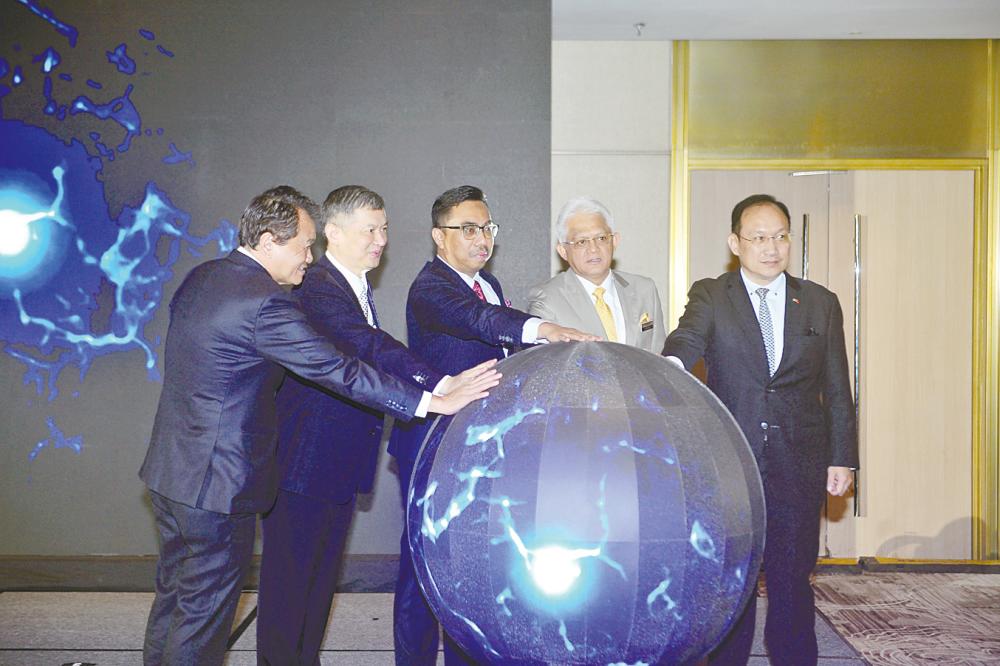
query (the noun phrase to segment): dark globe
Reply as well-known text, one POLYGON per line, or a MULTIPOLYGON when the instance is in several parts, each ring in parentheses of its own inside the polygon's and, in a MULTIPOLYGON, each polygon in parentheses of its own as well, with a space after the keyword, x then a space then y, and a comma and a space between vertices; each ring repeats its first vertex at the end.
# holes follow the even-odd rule
POLYGON ((760 474, 742 432, 721 402, 697 379, 657 355, 615 343, 563 343, 535 347, 500 362, 503 381, 486 400, 467 406, 449 422, 443 418, 428 435, 415 468, 407 514, 410 546, 423 592, 448 634, 478 661, 491 663, 620 664, 689 663, 704 656, 723 638, 754 589, 763 549, 765 516, 760 474))

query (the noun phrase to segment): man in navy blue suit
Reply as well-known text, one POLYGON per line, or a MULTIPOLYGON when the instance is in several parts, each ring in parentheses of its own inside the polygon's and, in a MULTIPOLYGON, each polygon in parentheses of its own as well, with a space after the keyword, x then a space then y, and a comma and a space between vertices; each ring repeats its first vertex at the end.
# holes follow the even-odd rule
MULTIPOLYGON (((835 294, 817 284, 787 275, 790 249, 790 218, 787 206, 769 195, 761 194, 746 198, 733 208, 728 246, 740 262, 740 270, 694 283, 677 329, 668 336, 663 353, 689 369, 702 357, 706 362, 708 387, 728 407, 745 434, 759 466, 764 487, 767 521, 763 564, 766 571, 768 598, 765 641, 772 663, 794 665, 817 664, 814 599, 808 578, 815 565, 818 549, 820 508, 826 492, 842 496, 852 484, 851 468, 858 467, 855 410, 850 392, 841 307, 835 294)), ((747 664, 754 633, 756 600, 753 596, 731 632, 710 656, 710 664, 747 664)))
MULTIPOLYGON (((505 299, 499 281, 483 268, 491 256, 499 227, 493 222, 484 193, 478 187, 462 186, 444 192, 435 201, 431 209, 432 227, 431 234, 437 249, 437 257, 425 265, 412 284, 409 292, 406 312, 409 347, 439 372, 454 374, 464 368, 491 359, 501 359, 522 345, 542 341, 596 341, 599 337, 548 322, 512 308, 505 299)), ((421 592, 415 577, 404 525, 401 543, 401 557, 394 604, 395 663, 400 666, 416 666, 436 663, 438 625, 421 592)), ((421 444, 430 427, 430 421, 419 419, 407 424, 395 423, 388 450, 397 459, 404 515, 412 470, 421 444)), ((445 664, 465 663, 466 659, 447 636, 445 642, 445 664)))
POLYGON ((155 598, 147 624, 144 647, 145 664, 221 664, 244 576, 250 564, 255 532, 255 514, 267 510, 274 502, 278 470, 274 458, 277 430, 274 394, 288 369, 328 389, 406 421, 428 410, 452 414, 497 381, 488 374, 446 397, 438 397, 378 371, 338 349, 310 325, 285 288, 302 282, 315 236, 311 201, 293 189, 283 185, 254 198, 240 219, 240 247, 226 257, 199 265, 187 276, 170 303, 170 323, 166 339, 164 383, 147 455, 139 474, 149 488, 160 544, 155 598))
MULTIPOLYGON (((335 590, 339 564, 354 512, 356 494, 372 491, 383 424, 383 412, 333 393, 304 378, 291 374, 278 392, 277 405, 279 427, 278 462, 280 478, 276 503, 263 519, 264 538, 257 620, 257 658, 260 665, 318 664, 321 645, 335 590)), ((368 188, 352 185, 332 190, 323 204, 322 224, 327 250, 307 273, 300 287, 293 292, 310 324, 344 351, 420 389, 445 394, 480 374, 481 366, 453 378, 433 368, 408 351, 406 347, 380 328, 367 273, 379 265, 388 240, 388 223, 383 198, 368 188)))

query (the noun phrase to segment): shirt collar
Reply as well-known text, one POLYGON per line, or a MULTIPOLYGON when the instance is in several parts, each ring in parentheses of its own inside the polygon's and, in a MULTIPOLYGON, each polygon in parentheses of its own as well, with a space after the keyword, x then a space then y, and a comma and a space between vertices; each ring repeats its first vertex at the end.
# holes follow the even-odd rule
POLYGON ((606 294, 614 293, 614 276, 613 271, 610 271, 602 283, 597 285, 576 273, 570 269, 580 282, 591 298, 593 298, 593 292, 599 287, 604 288, 606 294))
POLYGON ((770 290, 767 292, 776 294, 784 291, 786 283, 786 277, 784 271, 770 283, 767 285, 758 285, 749 279, 741 267, 740 274, 745 287, 749 295, 754 295, 756 290, 763 286, 770 290))
POLYGON ((344 277, 355 291, 357 293, 362 294, 366 292, 368 287, 366 278, 367 270, 362 272, 361 276, 359 276, 346 267, 334 257, 332 253, 328 251, 325 254, 326 257, 332 264, 344 277))
POLYGON ((472 288, 475 281, 483 281, 478 270, 475 275, 471 277, 464 273, 456 269, 452 266, 439 255, 437 255, 437 258, 466 282, 469 287, 472 288))

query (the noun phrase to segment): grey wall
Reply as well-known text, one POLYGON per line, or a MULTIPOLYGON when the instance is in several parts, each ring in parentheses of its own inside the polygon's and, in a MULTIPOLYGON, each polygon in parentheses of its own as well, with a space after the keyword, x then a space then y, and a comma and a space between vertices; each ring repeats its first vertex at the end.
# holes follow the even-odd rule
MULTIPOLYGON (((3 117, 41 126, 65 141, 83 137, 93 119, 82 116, 59 121, 42 114, 41 75, 30 57, 55 44, 64 58, 59 71, 74 73, 74 82, 55 81, 54 94, 66 102, 81 93, 102 101, 121 94, 125 81, 135 86, 132 98, 146 128, 164 128, 164 134, 137 138, 129 152, 104 165, 100 175, 111 212, 140 200, 150 180, 192 217, 192 230, 204 235, 224 218, 235 222, 252 195, 285 181, 320 199, 336 185, 365 183, 386 197, 390 219, 390 250, 374 280, 382 325, 401 337, 407 286, 433 250, 428 231, 430 203, 443 190, 466 182, 484 187, 502 231, 492 265, 516 305, 523 305, 527 287, 549 276, 550 10, 549 2, 393 0, 373 2, 182 2, 49 3, 60 21, 77 27, 80 39, 74 49, 46 23, 17 2, 0 5, 0 55, 25 69, 25 82, 0 101, 3 117), (119 77, 104 54, 125 41, 140 70, 128 80, 119 77), (195 166, 163 164, 168 138, 193 155, 195 166), (83 80, 100 77, 107 83, 101 91, 85 88, 83 80), (140 27, 155 32, 155 43, 138 37, 140 27), (172 59, 154 51, 156 43, 172 51, 172 59)), ((9 343, 0 357, 5 399, 0 404, 0 554, 140 554, 156 552, 152 519, 137 470, 143 458, 161 384, 148 378, 138 349, 97 357, 81 383, 75 368, 61 373, 58 397, 51 401, 24 382, 25 366, 10 355, 9 343), (32 462, 28 453, 47 436, 50 415, 67 435, 84 438, 81 452, 46 446, 32 462)), ((399 514, 396 482, 384 453, 378 488, 362 505, 351 548, 355 552, 394 552, 398 547, 399 514)), ((182 254, 161 299, 165 305, 185 272, 205 258, 182 254)), ((165 306, 146 328, 150 340, 166 332, 165 306)), ((7 344, 15 337, 16 319, 6 316, 0 336, 7 344)), ((12 303, 0 301, 0 312, 10 314, 12 303)))

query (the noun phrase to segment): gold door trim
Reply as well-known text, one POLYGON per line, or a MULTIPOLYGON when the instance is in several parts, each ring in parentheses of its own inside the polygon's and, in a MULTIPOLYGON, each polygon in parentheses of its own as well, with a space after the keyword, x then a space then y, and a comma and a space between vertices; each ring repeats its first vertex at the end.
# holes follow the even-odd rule
POLYGON ((998 250, 1000 235, 1000 40, 988 40, 988 136, 984 142, 988 147, 985 159, 959 158, 879 159, 701 159, 688 157, 688 127, 690 51, 687 41, 674 41, 673 78, 673 124, 671 153, 669 251, 669 327, 674 328, 684 309, 689 272, 690 222, 690 171, 694 169, 790 170, 809 169, 842 170, 888 169, 973 170, 975 179, 974 238, 972 385, 972 505, 970 509, 972 524, 972 555, 976 560, 987 561, 1000 558, 1000 355, 1000 272, 998 250))

